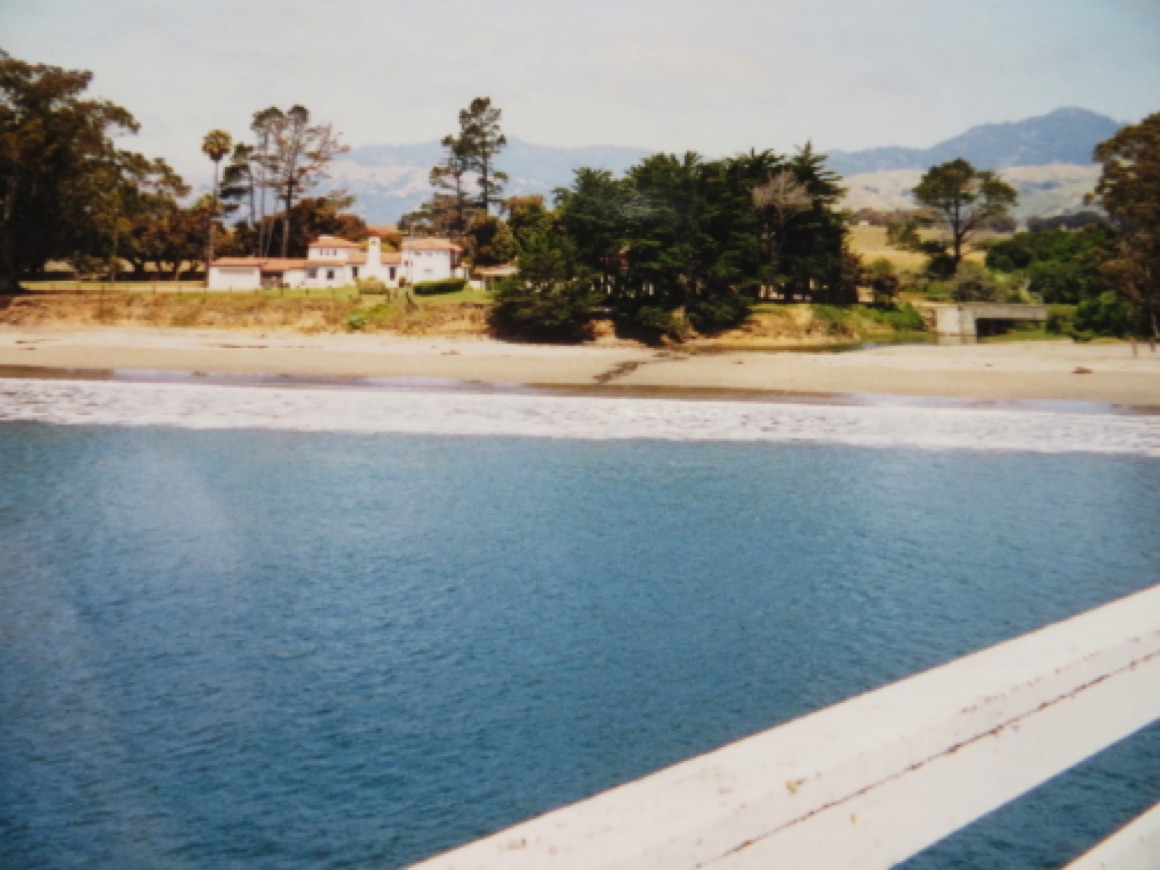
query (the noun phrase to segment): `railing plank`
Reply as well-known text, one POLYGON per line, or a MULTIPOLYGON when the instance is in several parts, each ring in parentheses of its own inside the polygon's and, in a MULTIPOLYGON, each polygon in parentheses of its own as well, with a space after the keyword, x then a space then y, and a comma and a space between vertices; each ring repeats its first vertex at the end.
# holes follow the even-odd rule
POLYGON ((424 870, 439 868, 731 868, 887 868, 1160 717, 1160 586, 1076 617, 855 698, 530 821, 415 866, 424 870))

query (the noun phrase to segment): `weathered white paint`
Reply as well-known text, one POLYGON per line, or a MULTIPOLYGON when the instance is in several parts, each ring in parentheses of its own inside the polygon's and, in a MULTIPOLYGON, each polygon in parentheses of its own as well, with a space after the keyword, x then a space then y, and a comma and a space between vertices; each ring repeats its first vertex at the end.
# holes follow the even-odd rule
POLYGON ((1049 313, 1046 305, 988 303, 968 303, 954 306, 941 306, 936 311, 936 328, 939 336, 977 336, 977 321, 982 320, 999 320, 1045 322, 1049 313))
POLYGON ((402 243, 402 273, 408 284, 445 280, 462 276, 458 267, 458 248, 453 248, 447 240, 439 239, 407 239, 402 243))
POLYGON ((392 253, 383 255, 379 238, 369 238, 365 254, 357 245, 337 237, 323 236, 310 244, 308 258, 287 260, 276 258, 226 258, 210 267, 208 282, 209 289, 259 289, 264 275, 268 285, 315 289, 353 286, 357 279, 377 278, 390 287, 399 287, 400 279, 405 278, 410 282, 445 279, 458 276, 457 259, 459 249, 444 239, 413 240, 414 248, 402 254, 392 253), (444 245, 443 249, 420 249, 424 245, 444 245))
POLYGON ((530 868, 887 868, 1160 717, 1160 586, 823 710, 416 865, 421 868, 530 868))
POLYGON ((1068 866, 1065 870, 1155 870, 1160 867, 1160 803, 1149 811, 1102 842, 1068 866))
POLYGON ((209 269, 208 282, 208 288, 214 290, 245 290, 254 289, 260 286, 260 270, 258 266, 213 266, 209 269))

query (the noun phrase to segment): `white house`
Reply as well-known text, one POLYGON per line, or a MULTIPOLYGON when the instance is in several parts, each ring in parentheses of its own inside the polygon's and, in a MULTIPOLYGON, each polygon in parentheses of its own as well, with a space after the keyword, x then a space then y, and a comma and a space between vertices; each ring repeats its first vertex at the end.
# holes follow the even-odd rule
POLYGON ((446 239, 438 238, 418 238, 416 239, 404 239, 401 252, 403 272, 408 284, 462 277, 458 263, 463 249, 446 239))
POLYGON ((389 287, 459 277, 462 271, 458 262, 463 249, 445 238, 404 239, 401 252, 382 252, 379 238, 369 238, 365 253, 357 243, 325 234, 310 244, 306 259, 240 257, 215 259, 209 268, 208 287, 215 290, 254 290, 262 287, 321 288, 353 286, 357 279, 377 278, 389 287))

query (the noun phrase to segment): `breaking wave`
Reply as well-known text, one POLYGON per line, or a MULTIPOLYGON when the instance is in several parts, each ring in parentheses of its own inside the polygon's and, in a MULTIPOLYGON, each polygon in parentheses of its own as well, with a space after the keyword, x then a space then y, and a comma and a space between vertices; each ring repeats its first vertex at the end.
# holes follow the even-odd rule
POLYGON ((774 443, 819 442, 878 448, 892 447, 1045 452, 1082 452, 1160 457, 1160 416, 1045 410, 944 407, 919 404, 843 405, 492 393, 448 392, 385 389, 293 388, 126 382, 1 379, 0 384, 0 420, 66 425, 154 426, 196 429, 256 429, 331 432, 528 437, 589 440, 632 439, 774 443))

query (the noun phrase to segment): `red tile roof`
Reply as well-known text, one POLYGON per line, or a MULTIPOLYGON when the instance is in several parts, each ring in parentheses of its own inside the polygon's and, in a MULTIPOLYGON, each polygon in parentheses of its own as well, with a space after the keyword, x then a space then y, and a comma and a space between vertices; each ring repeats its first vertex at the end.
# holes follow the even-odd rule
POLYGON ((358 244, 336 237, 324 235, 310 243, 310 247, 352 248, 357 249, 360 247, 358 244))
POLYGON ((305 267, 307 261, 303 259, 283 258, 234 257, 214 260, 211 265, 215 267, 243 267, 258 268, 262 271, 269 272, 284 271, 288 269, 305 267))
POLYGON ((415 250, 440 250, 461 251, 464 249, 447 239, 435 238, 418 238, 416 239, 405 239, 402 244, 404 250, 408 249, 415 250))
POLYGON ((262 267, 262 272, 283 272, 292 269, 301 268, 305 268, 307 264, 307 260, 303 259, 284 258, 271 258, 264 261, 262 267))
POLYGON ((259 268, 266 260, 252 257, 225 257, 213 261, 211 265, 215 267, 250 267, 259 268))

